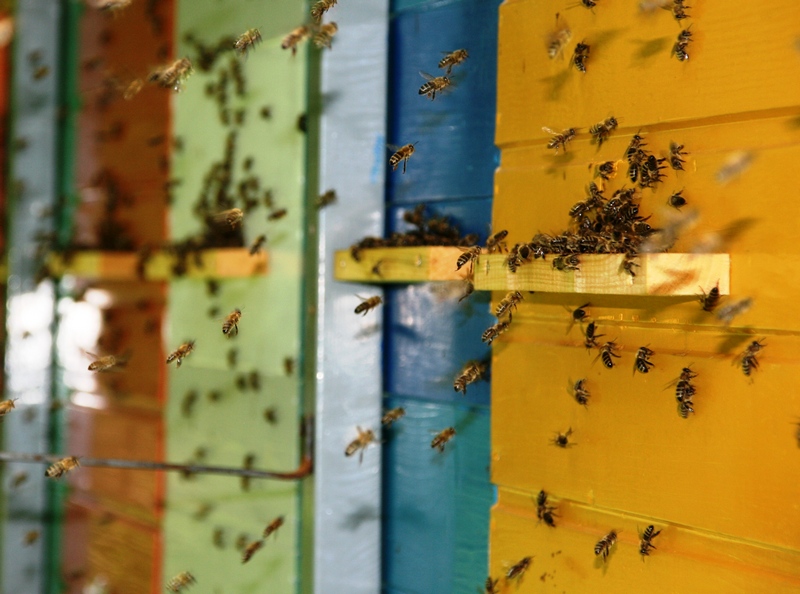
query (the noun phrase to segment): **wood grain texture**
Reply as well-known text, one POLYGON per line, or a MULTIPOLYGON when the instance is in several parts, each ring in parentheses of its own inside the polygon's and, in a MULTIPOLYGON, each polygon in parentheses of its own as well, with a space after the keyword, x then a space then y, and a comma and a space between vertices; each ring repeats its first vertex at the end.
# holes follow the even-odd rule
POLYGON ((456 270, 456 261, 465 252, 457 247, 411 247, 407 248, 381 248, 361 250, 358 261, 353 258, 349 250, 340 250, 335 253, 335 280, 342 281, 381 283, 399 283, 453 280, 464 280, 466 267, 460 271, 456 270))

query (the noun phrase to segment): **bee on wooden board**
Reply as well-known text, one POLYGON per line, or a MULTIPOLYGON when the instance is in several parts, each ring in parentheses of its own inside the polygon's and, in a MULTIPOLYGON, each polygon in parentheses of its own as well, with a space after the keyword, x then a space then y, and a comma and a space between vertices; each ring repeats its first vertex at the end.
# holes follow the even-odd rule
POLYGON ((277 535, 277 530, 283 525, 285 520, 284 516, 278 516, 267 525, 263 533, 263 539, 267 539, 268 537, 274 533, 277 535))
POLYGON ((645 346, 638 348, 635 360, 634 373, 638 371, 645 374, 649 372, 650 368, 655 366, 649 359, 655 352, 645 346))
POLYGON ((334 22, 323 24, 317 33, 314 37, 314 44, 318 49, 326 48, 330 49, 334 37, 338 30, 338 25, 334 22))
POLYGON ((499 582, 499 578, 494 580, 490 575, 486 580, 483 591, 483 594, 499 594, 497 587, 499 582))
POLYGON ((255 239, 251 245, 249 252, 251 256, 259 253, 263 250, 263 246, 267 243, 267 237, 265 234, 261 234, 255 239))
POLYGON ((520 291, 511 291, 504 297, 501 300, 496 306, 495 315, 498 319, 507 313, 511 313, 512 310, 516 310, 517 306, 524 298, 520 291))
POLYGON ((580 261, 577 255, 571 254, 572 255, 558 256, 552 260, 552 268, 564 272, 571 271, 580 271, 579 265, 580 261))
POLYGON ((355 308, 354 313, 359 314, 365 315, 371 310, 376 308, 383 303, 382 297, 378 296, 374 296, 367 298, 356 296, 363 301, 355 308))
POLYGON ((454 427, 447 427, 441 431, 435 436, 431 442, 431 449, 438 449, 440 453, 444 452, 446 444, 456 435, 456 431, 454 427))
POLYGON ((759 365, 757 357, 757 353, 765 346, 762 341, 766 339, 760 339, 762 340, 752 341, 739 358, 740 365, 745 376, 749 377, 753 371, 757 370, 759 365))
POLYGON ((541 129, 553 137, 548 142, 546 146, 549 149, 554 149, 557 155, 560 147, 565 153, 566 151, 567 143, 571 141, 578 133, 578 128, 568 128, 558 133, 550 128, 545 126, 541 129))
POLYGON ((192 584, 197 582, 191 573, 185 571, 178 574, 169 581, 166 586, 168 592, 175 593, 179 593, 188 588, 192 584))
POLYGON ((60 459, 48 467, 45 472, 45 476, 49 478, 53 478, 57 479, 75 468, 80 466, 79 460, 76 456, 71 456, 60 459))
POLYGON ((486 370, 486 365, 477 361, 468 361, 465 365, 461 372, 454 382, 454 390, 465 395, 467 387, 470 383, 480 380, 483 376, 486 370))
POLYGON ((222 333, 230 338, 238 335, 239 329, 238 325, 242 315, 242 311, 236 307, 232 312, 227 315, 222 326, 222 333))
POLYGON ((730 325, 730 324, 736 316, 746 313, 752 306, 753 302, 751 298, 744 298, 719 308, 715 316, 726 325, 730 325))
POLYGON ((490 345, 491 345, 494 340, 509 329, 512 318, 510 313, 508 321, 500 321, 486 329, 482 335, 482 341, 490 345))
POLYGON ((671 142, 670 145, 669 157, 668 159, 671 167, 675 170, 684 170, 683 165, 685 161, 682 157, 688 153, 683 151, 684 145, 671 142))
POLYGON ((486 245, 487 253, 491 254, 497 252, 506 252, 508 251, 505 239, 508 234, 508 230, 501 230, 488 237, 486 241, 486 245))
POLYGON ((617 531, 612 530, 597 542, 594 548, 595 555, 598 556, 602 555, 603 561, 604 563, 606 561, 611 549, 617 541, 617 531))
POLYGON ((573 432, 571 427, 565 432, 557 432, 554 438, 551 439, 551 444, 563 448, 567 448, 577 444, 575 444, 570 442, 569 438, 573 432))
POLYGON ((405 173, 408 161, 415 151, 415 143, 407 144, 400 147, 391 147, 395 152, 390 157, 389 162, 394 172, 397 168, 398 164, 402 161, 403 163, 403 173, 405 173))
POLYGON ((262 41, 262 37, 258 28, 249 29, 237 38, 233 45, 234 50, 238 56, 245 56, 256 47, 254 46, 262 41))
POLYGON ((460 248, 463 253, 458 258, 456 262, 456 271, 459 271, 464 265, 470 264, 469 273, 471 277, 474 267, 474 263, 481 254, 482 250, 478 245, 470 248, 460 248))
POLYGON ((187 58, 181 58, 168 65, 155 70, 148 76, 148 81, 164 88, 170 88, 177 92, 181 90, 184 82, 191 74, 193 70, 191 61, 187 58))
POLYGON ((611 133, 618 127, 618 120, 613 115, 604 120, 593 125, 589 130, 593 140, 595 142, 600 146, 609 138, 611 133))
POLYGON ((7 399, 0 402, 0 417, 3 417, 13 409, 15 408, 15 402, 19 399, 7 399))
POLYGON ((170 354, 166 360, 166 364, 170 365, 173 361, 177 361, 177 368, 181 366, 183 359, 187 357, 194 349, 195 341, 191 340, 183 343, 174 351, 170 354))
POLYGON ((520 580, 530 565, 533 558, 531 555, 524 557, 518 562, 509 568, 505 576, 507 581, 520 580))
POLYGON ((316 208, 320 209, 325 207, 335 202, 337 197, 335 190, 330 189, 318 196, 315 202, 316 208))
POLYGON ((588 390, 585 385, 587 380, 584 378, 576 381, 573 386, 573 396, 577 403, 583 406, 587 406, 590 395, 588 390))
POLYGON ((453 67, 462 63, 468 58, 468 53, 466 49, 458 49, 445 54, 443 58, 439 61, 438 66, 441 69, 447 69, 445 74, 449 75, 453 67))
POLYGON ((589 307, 592 304, 588 302, 573 310, 572 309, 571 315, 573 323, 576 322, 580 323, 588 318, 588 313, 585 308, 589 307))
POLYGON ((245 548, 242 555, 242 564, 247 563, 252 558, 254 554, 264 546, 264 540, 257 540, 248 544, 245 548))
POLYGON ((424 95, 434 101, 437 92, 441 93, 450 87, 452 83, 449 77, 443 76, 434 77, 431 75, 424 72, 420 71, 420 75, 427 81, 419 87, 418 95, 424 95))
POLYGON ((588 324, 585 331, 584 336, 584 345, 588 351, 589 350, 594 347, 598 347, 597 340, 605 335, 600 334, 596 334, 596 323, 593 321, 588 324))
POLYGON ((644 562, 644 557, 650 555, 650 549, 655 549, 656 547, 651 541, 660 534, 661 530, 655 531, 654 525, 648 525, 640 535, 640 541, 639 552, 644 562))
POLYGON ((550 33, 547 40, 547 51, 550 59, 554 59, 560 55, 571 39, 572 33, 567 23, 560 17, 560 13, 556 13, 556 22, 555 27, 550 33))
POLYGON ((284 37, 281 45, 282 49, 291 49, 292 55, 296 55, 298 45, 309 38, 312 34, 311 28, 305 25, 301 25, 292 30, 289 34, 284 37))
POLYGON ((406 412, 403 407, 396 407, 385 412, 381 420, 382 424, 388 428, 392 426, 393 423, 397 421, 404 416, 405 416, 406 412))
POLYGON ((582 73, 586 73, 586 61, 588 60, 590 52, 590 46, 584 42, 581 42, 576 45, 572 58, 572 62, 576 69, 582 73))
POLYGON ((314 23, 319 24, 322 18, 326 12, 332 8, 337 4, 338 0, 317 0, 312 7, 310 13, 314 23))
POLYGON ((612 357, 617 358, 621 357, 615 353, 618 348, 615 341, 608 341, 601 346, 598 356, 602 361, 603 365, 610 369, 614 367, 615 364, 612 357))
POLYGON ((220 212, 214 216, 214 223, 222 225, 228 225, 232 230, 242 225, 244 213, 240 208, 236 208, 225 210, 220 212))
POLYGON ((359 451, 359 462, 363 462, 363 455, 368 446, 376 441, 376 437, 374 431, 370 429, 363 430, 360 426, 356 426, 358 436, 349 444, 345 450, 345 456, 350 457, 359 451))

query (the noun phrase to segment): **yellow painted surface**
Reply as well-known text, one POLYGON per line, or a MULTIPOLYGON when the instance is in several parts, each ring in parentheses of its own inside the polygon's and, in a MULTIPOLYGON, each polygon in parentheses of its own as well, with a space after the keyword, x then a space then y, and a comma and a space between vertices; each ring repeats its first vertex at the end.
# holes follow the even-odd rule
POLYGON ((626 184, 627 164, 621 161, 632 135, 641 130, 649 151, 662 158, 673 141, 686 146, 685 171, 666 170, 665 182, 642 192, 641 212, 656 229, 694 210, 700 216, 679 237, 672 253, 700 251, 730 255, 730 294, 721 305, 749 296, 754 306, 727 326, 701 308, 691 289, 685 296, 526 294, 509 329, 493 345, 492 392, 492 476, 500 491, 492 516, 490 568, 494 576, 525 555, 537 556, 521 585, 505 585, 502 592, 787 592, 800 590, 800 451, 798 447, 800 319, 796 314, 800 284, 794 271, 800 244, 793 229, 800 216, 794 172, 800 159, 800 88, 789 75, 800 67, 800 5, 787 0, 696 3, 681 26, 664 9, 643 15, 635 2, 599 2, 593 12, 565 1, 507 0, 501 7, 497 142, 503 152, 495 180, 493 229, 509 229, 509 244, 529 240, 536 232, 559 233, 568 228, 570 207, 584 198, 596 163, 621 160, 617 176, 605 185, 606 197, 626 184), (585 75, 570 67, 568 59, 548 60, 545 41, 559 11, 573 31, 567 54, 583 39, 593 47, 585 75), (584 348, 580 324, 571 324, 570 310, 585 303, 600 333, 621 346, 620 357, 611 370, 584 348), (687 364, 698 373, 694 415, 682 420, 677 413, 673 382, 687 364), (558 528, 538 527, 533 498, 543 488, 559 503, 558 528), (547 149, 543 128, 584 128, 563 155, 547 149), (736 360, 748 343, 764 338, 759 370, 747 379, 736 360), (591 549, 603 533, 621 528, 620 542, 604 568, 591 549), (637 553, 637 530, 651 523, 664 530, 644 564, 637 553), (588 127, 613 114, 621 125, 601 148, 589 141, 588 127), (691 24, 690 60, 682 63, 669 55, 678 31, 691 24), (632 372, 638 347, 652 348, 655 368, 646 375, 632 372), (574 382, 584 378, 591 396, 587 407, 580 406, 569 391, 574 382), (549 442, 557 432, 572 428, 573 447, 562 449, 549 442), (750 162, 736 176, 719 175, 738 154, 750 162), (667 206, 668 196, 681 189, 689 204, 679 213, 667 206))

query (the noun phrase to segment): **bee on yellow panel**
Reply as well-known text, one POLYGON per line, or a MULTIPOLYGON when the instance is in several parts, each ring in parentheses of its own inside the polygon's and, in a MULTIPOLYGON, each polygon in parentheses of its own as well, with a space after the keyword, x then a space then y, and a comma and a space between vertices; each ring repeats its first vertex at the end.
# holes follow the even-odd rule
POLYGON ((311 28, 305 25, 301 25, 292 30, 289 34, 284 37, 281 45, 282 49, 291 49, 292 55, 296 55, 298 45, 311 37, 312 33, 311 28))
POLYGON ((438 91, 440 93, 451 87, 451 78, 444 76, 432 77, 434 76, 421 71, 419 73, 426 81, 419 89, 418 94, 427 96, 432 100, 434 100, 438 91))
POLYGON ((456 435, 456 429, 453 427, 447 427, 438 433, 433 439, 431 443, 431 449, 438 449, 440 453, 444 452, 446 444, 456 435))
POLYGON ((456 50, 445 54, 438 64, 438 68, 442 69, 446 68, 446 74, 449 75, 453 67, 462 63, 468 58, 468 53, 466 49, 458 49, 456 50))
POLYGON ((590 46, 584 42, 579 42, 576 46, 572 58, 572 62, 576 69, 582 73, 586 73, 586 61, 588 60, 590 52, 590 46))
POLYGON ((233 45, 235 53, 240 56, 246 56, 251 50, 255 48, 255 45, 261 42, 262 37, 258 28, 253 28, 246 31, 236 39, 233 45))
POLYGON ((672 193, 668 199, 668 205, 679 210, 688 203, 682 194, 684 190, 682 190, 672 193))
POLYGON ((18 399, 7 399, 0 402, 0 417, 3 417, 13 409, 15 408, 15 403, 18 399))
POLYGON ((323 24, 314 37, 314 44, 318 49, 326 48, 330 49, 334 37, 338 31, 338 25, 334 22, 323 24))
POLYGON ((493 580, 490 575, 486 580, 483 591, 483 594, 499 594, 499 590, 497 589, 499 581, 499 578, 493 580))
POLYGON ((284 516, 278 516, 267 525, 264 531, 263 536, 265 540, 274 533, 277 535, 278 529, 283 525, 285 520, 284 516))
POLYGON ((358 436, 345 448, 345 456, 350 457, 359 451, 359 462, 362 463, 364 452, 372 443, 376 442, 376 437, 374 431, 370 429, 363 430, 360 426, 356 426, 358 436))
POLYGON ((187 357, 194 349, 195 340, 191 340, 183 343, 174 351, 170 354, 166 360, 166 364, 169 364, 176 360, 178 369, 181 366, 183 359, 187 357))
POLYGON ((752 372, 758 369, 759 363, 757 357, 757 355, 765 345, 763 343, 764 338, 756 341, 752 341, 742 354, 737 359, 737 361, 740 365, 745 376, 750 377, 752 372))
POLYGON ((649 360, 651 356, 655 354, 652 350, 645 346, 638 349, 635 359, 634 369, 634 373, 637 371, 644 374, 648 373, 651 367, 655 365, 649 360))
POLYGON ((576 381, 573 386, 573 396, 576 401, 579 404, 583 406, 587 406, 590 395, 588 390, 585 385, 587 380, 584 378, 576 381))
POLYGON ((546 126, 541 128, 546 133, 551 134, 552 138, 548 142, 546 146, 549 149, 554 149, 557 155, 560 147, 565 153, 566 151, 567 143, 573 139, 577 134, 579 130, 578 128, 570 128, 566 129, 561 132, 557 132, 546 126))
POLYGON ((394 152, 390 157, 389 162, 392 167, 392 170, 395 171, 400 162, 403 161, 403 173, 405 173, 408 161, 415 151, 415 143, 407 144, 400 147, 389 146, 394 152))
POLYGON ((264 546, 264 540, 257 540, 248 544, 245 548, 242 555, 242 564, 247 563, 252 558, 254 554, 264 546))
POLYGON ((620 358, 620 356, 616 354, 618 347, 615 340, 613 341, 609 341, 605 343, 600 347, 600 351, 597 358, 601 359, 604 366, 610 369, 614 367, 615 363, 611 357, 620 358))
POLYGON ((533 556, 526 556, 507 570, 505 577, 508 582, 515 581, 519 582, 522 578, 532 562, 533 556))
POLYGON ((322 18, 326 12, 332 8, 337 4, 338 0, 318 0, 312 7, 310 11, 311 16, 314 22, 318 24, 320 23, 322 18))
POLYGON ((80 466, 79 459, 73 455, 59 460, 47 468, 44 475, 49 478, 59 478, 75 468, 80 466))
POLYGON ((573 432, 573 428, 569 427, 566 432, 556 432, 555 436, 550 440, 552 445, 563 448, 569 448, 577 444, 572 443, 569 439, 573 432))
POLYGON ((595 555, 598 556, 602 555, 603 561, 604 563, 606 561, 612 547, 615 545, 618 534, 616 530, 612 530, 597 542, 594 548, 595 555))
POLYGON ((359 314, 365 315, 371 310, 376 308, 383 303, 381 296, 374 296, 364 299, 366 298, 356 296, 363 301, 355 308, 354 313, 359 314))
POLYGON ((166 586, 167 590, 172 593, 179 593, 188 588, 192 584, 197 582, 194 577, 189 571, 185 571, 178 574, 169 581, 166 586))
POLYGON ((554 513, 557 508, 554 506, 548 505, 548 495, 544 490, 540 490, 535 500, 537 507, 537 516, 540 521, 544 521, 548 526, 553 528, 556 527, 554 518, 558 515, 554 513))
POLYGON ((392 426, 393 423, 396 422, 406 414, 405 408, 401 407, 396 407, 385 412, 383 416, 381 421, 387 428, 392 426))
POLYGON ((688 8, 692 7, 684 4, 685 0, 672 0, 672 7, 671 11, 675 20, 680 21, 687 18, 690 18, 690 15, 684 11, 688 8))
POLYGON ((654 525, 648 525, 640 535, 640 541, 639 552, 643 562, 645 556, 649 556, 650 550, 656 548, 652 541, 654 538, 660 534, 661 530, 655 531, 654 525))
POLYGON ((584 345, 587 350, 590 350, 591 348, 598 347, 597 339, 606 335, 597 334, 597 328, 596 323, 593 321, 588 324, 584 333, 584 345))
POLYGON ((673 55, 675 55, 678 60, 685 61, 689 59, 689 55, 686 49, 691 41, 692 34, 689 29, 684 29, 679 34, 672 50, 673 55))
POLYGON ((181 58, 166 66, 161 67, 153 71, 148 77, 148 81, 164 88, 171 88, 178 93, 182 89, 183 84, 193 71, 192 62, 187 58, 181 58))
MULTIPOLYGON (((609 181, 615 177, 620 161, 606 161, 599 163, 595 166, 596 176, 605 181, 609 181)), ((590 163, 589 167, 591 168, 595 163, 590 163)), ((577 203, 581 205, 585 203, 577 203)))
POLYGON ((565 20, 561 18, 560 13, 556 13, 556 22, 555 27, 550 33, 547 38, 546 46, 548 55, 550 59, 554 59, 562 54, 564 49, 571 39, 572 35, 571 30, 565 20))
POLYGON ((593 141, 597 143, 599 147, 609 138, 611 133, 618 127, 618 121, 615 116, 611 116, 597 123, 590 127, 589 132, 591 134, 593 141))
POLYGON ((684 150, 684 145, 672 142, 670 143, 669 160, 670 166, 675 170, 684 170, 683 165, 686 161, 682 158, 687 154, 684 150))

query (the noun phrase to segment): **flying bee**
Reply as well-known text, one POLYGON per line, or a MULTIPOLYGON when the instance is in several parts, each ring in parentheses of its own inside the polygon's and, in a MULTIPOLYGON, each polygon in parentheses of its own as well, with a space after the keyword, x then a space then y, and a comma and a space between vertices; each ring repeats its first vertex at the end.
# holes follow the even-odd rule
POLYGON ((722 321, 725 325, 729 325, 736 316, 746 313, 752 306, 752 298, 745 298, 719 308, 716 314, 717 318, 722 321))
POLYGON ((685 161, 682 157, 688 153, 683 151, 684 145, 672 142, 670 143, 669 162, 671 167, 675 170, 684 170, 683 165, 685 161))
POLYGON ((254 49, 256 44, 260 43, 262 39, 260 32, 257 28, 253 28, 246 31, 235 40, 233 47, 237 55, 244 56, 248 54, 250 50, 254 49))
POLYGON ((569 439, 573 432, 571 427, 565 432, 557 432, 554 438, 550 440, 552 445, 563 448, 567 448, 572 446, 576 444, 570 442, 569 439))
POLYGON ((590 52, 590 46, 583 42, 581 42, 576 45, 572 58, 572 63, 579 72, 586 73, 586 61, 588 60, 590 52))
POLYGON ((261 234, 254 240, 251 246, 249 251, 250 255, 255 255, 261 252, 263 248, 267 241, 267 237, 265 234, 261 234))
POLYGON ((240 208, 234 208, 218 212, 213 218, 215 224, 222 225, 228 225, 232 230, 238 227, 242 224, 244 213, 240 208))
POLYGON ((533 558, 531 555, 524 557, 518 562, 509 568, 505 576, 507 581, 516 580, 520 580, 523 576, 527 569, 528 569, 533 558))
POLYGON ((556 24, 555 28, 548 37, 547 42, 547 49, 549 58, 554 59, 560 55, 571 39, 572 33, 566 22, 560 19, 560 14, 556 13, 556 24))
POLYGON ((102 12, 114 13, 128 7, 132 2, 132 0, 95 0, 93 7, 102 12))
POLYGON ((359 462, 363 462, 363 454, 369 445, 376 441, 376 437, 374 431, 370 429, 364 430, 361 427, 357 426, 358 436, 349 444, 345 450, 345 456, 350 457, 359 451, 359 462))
POLYGON ((242 315, 241 309, 236 308, 229 314, 227 316, 222 325, 222 333, 231 338, 237 335, 239 330, 238 325, 242 315))
POLYGON ((315 202, 315 206, 319 209, 323 208, 335 202, 337 197, 335 189, 329 189, 318 197, 315 202))
POLYGON ((193 70, 191 61, 187 58, 181 58, 169 65, 157 69, 150 74, 148 78, 149 82, 154 83, 164 88, 171 88, 178 93, 181 89, 184 82, 191 74, 193 70))
POLYGON ((566 144, 576 136, 578 132, 578 128, 572 128, 566 129, 559 133, 548 127, 543 127, 542 130, 547 133, 551 134, 552 138, 548 142, 546 146, 549 149, 554 149, 557 155, 560 146, 566 153, 566 144))
POLYGON ((606 162, 599 163, 596 167, 597 176, 598 176, 605 181, 608 181, 616 176, 617 169, 618 165, 618 161, 604 161, 606 162))
POLYGON ((191 573, 185 571, 178 574, 174 577, 170 579, 166 586, 167 590, 172 593, 179 593, 190 586, 192 584, 197 582, 191 573))
POLYGON ((285 520, 284 516, 278 516, 267 525, 263 533, 263 539, 267 539, 271 535, 278 532, 276 531, 283 525, 285 520))
POLYGON ((41 533, 37 530, 32 530, 25 533, 22 544, 26 547, 31 546, 37 542, 41 533))
POLYGON ((589 130, 590 133, 594 141, 600 146, 606 141, 607 141, 610 135, 618 126, 618 121, 613 115, 604 120, 593 125, 589 130))
POLYGON ((373 296, 365 299, 360 297, 358 298, 363 300, 355 309, 353 313, 358 314, 366 315, 370 310, 374 309, 383 303, 382 297, 378 296, 373 296))
POLYGON ((597 347, 597 339, 605 335, 600 334, 596 334, 596 322, 590 322, 587 326, 584 335, 585 339, 584 344, 587 349, 588 350, 594 347, 597 347))
POLYGON ((474 267, 474 263, 481 254, 483 250, 478 246, 468 248, 462 248, 463 253, 458 258, 456 264, 457 266, 456 271, 460 270, 464 266, 469 263, 470 265, 470 275, 474 267))
POLYGON ((289 34, 284 37, 281 45, 282 49, 291 49, 292 55, 296 55, 298 45, 310 37, 313 31, 308 26, 302 25, 292 30, 289 34))
POLYGON ((248 562, 258 550, 262 548, 264 544, 264 540, 257 540, 248 544, 245 548, 242 555, 242 562, 243 564, 248 562))
POLYGON ((610 550, 616 542, 617 538, 617 532, 613 530, 597 542, 594 548, 595 555, 598 556, 602 555, 603 561, 605 562, 610 552, 610 550))
POLYGON ((326 48, 330 49, 334 37, 338 30, 338 25, 334 22, 323 24, 317 33, 314 37, 314 44, 318 49, 326 48))
POLYGON ((17 399, 7 399, 0 402, 0 417, 4 416, 13 409, 15 408, 15 403, 17 399))
POLYGON ((581 379, 576 381, 573 387, 573 395, 576 401, 579 404, 583 406, 587 406, 590 395, 589 391, 585 388, 586 379, 581 379))
POLYGON ((338 0, 317 0, 312 7, 310 13, 312 18, 315 23, 319 24, 323 16, 326 12, 332 8, 337 4, 338 0))
POLYGON ((509 313, 513 310, 516 310, 518 304, 524 299, 520 291, 511 291, 497 304, 495 315, 497 318, 501 318, 505 313, 509 313))
POLYGON ((499 578, 494 580, 490 575, 486 580, 484 587, 483 594, 498 594, 497 586, 499 582, 499 578))
POLYGON ((506 252, 508 251, 505 239, 508 234, 508 230, 501 230, 487 238, 486 245, 487 253, 493 253, 498 251, 502 252, 506 252))
POLYGON ((404 416, 405 416, 406 412, 403 407, 396 407, 385 412, 383 416, 381 421, 387 428, 392 426, 393 423, 397 421, 404 416))
POLYGON ((144 85, 144 81, 141 79, 135 79, 128 84, 123 92, 123 98, 127 101, 132 100, 142 89, 144 85))
POLYGON ((596 0, 580 0, 580 4, 586 8, 591 9, 595 7, 597 3, 596 0))
POLYGON ((438 449, 440 453, 444 452, 446 444, 456 435, 456 429, 453 427, 447 427, 441 431, 435 436, 431 442, 431 449, 438 449))
POLYGON ((439 61, 438 66, 441 69, 447 68, 446 73, 449 76, 453 67, 462 63, 468 58, 468 53, 466 49, 458 49, 448 53, 439 61))
POLYGON ((284 217, 288 212, 287 208, 282 208, 277 210, 273 211, 268 215, 267 220, 270 221, 278 220, 284 217))
POLYGON ((194 349, 195 340, 191 340, 183 343, 174 351, 170 354, 166 360, 166 364, 169 364, 176 360, 178 369, 182 365, 182 360, 188 356, 194 349))
POLYGON ((437 92, 441 92, 451 86, 451 80, 446 76, 442 76, 434 77, 424 72, 420 71, 420 75, 427 81, 419 88, 418 94, 427 96, 432 100, 434 100, 437 92))
POLYGON ((701 286, 702 295, 698 298, 702 306, 702 310, 708 312, 712 312, 718 304, 720 298, 719 285, 719 282, 706 294, 701 286))
POLYGON ((70 456, 57 461, 46 469, 45 476, 49 478, 59 478, 75 468, 80 466, 79 459, 74 456, 70 456))
POLYGON ((648 525, 640 535, 640 540, 639 553, 642 557, 643 562, 645 556, 649 556, 649 550, 657 548, 652 543, 653 539, 660 534, 661 530, 655 531, 655 527, 652 525, 648 525))
POLYGON ((25 472, 18 472, 13 475, 10 485, 12 489, 18 488, 28 480, 28 474, 25 472))
POLYGON ((600 352, 598 356, 602 361, 605 366, 610 369, 614 367, 615 364, 612 357, 619 358, 620 356, 616 354, 617 345, 616 345, 615 341, 609 341, 600 346, 600 352))
POLYGON ((465 365, 461 372, 454 382, 454 390, 465 395, 469 384, 482 379, 483 376, 486 370, 486 365, 477 361, 468 361, 465 365))
POLYGON ((649 359, 655 352, 644 346, 638 349, 635 360, 634 371, 638 371, 645 374, 649 372, 650 368, 655 366, 649 359))
POLYGON ((509 315, 509 319, 506 321, 499 322, 487 328, 482 335, 482 341, 490 345, 491 345, 493 341, 508 330, 512 319, 511 315, 509 315))
POLYGON ((757 357, 757 353, 765 346, 762 342, 764 339, 760 341, 753 341, 745 350, 739 358, 742 370, 745 376, 749 377, 753 371, 757 370, 759 365, 757 357))
POLYGON ((273 425, 277 423, 278 419, 277 411, 275 407, 269 407, 263 410, 263 414, 264 418, 269 424, 273 425))
POLYGON ((682 195, 683 190, 677 191, 679 192, 674 192, 668 199, 668 205, 677 209, 681 210, 679 209, 687 204, 686 199, 682 195))
POLYGON ((472 281, 468 279, 464 279, 466 286, 464 294, 459 298, 459 303, 470 296, 474 291, 474 285, 472 281))
POLYGON ((404 145, 396 149, 394 153, 390 156, 389 162, 394 172, 397 168, 398 165, 402 160, 403 164, 403 173, 406 173, 407 161, 415 153, 415 143, 404 145))
POLYGON ((88 365, 88 371, 102 372, 110 370, 118 366, 124 367, 128 361, 124 358, 112 355, 108 355, 100 357, 91 353, 87 353, 96 359, 88 365))

